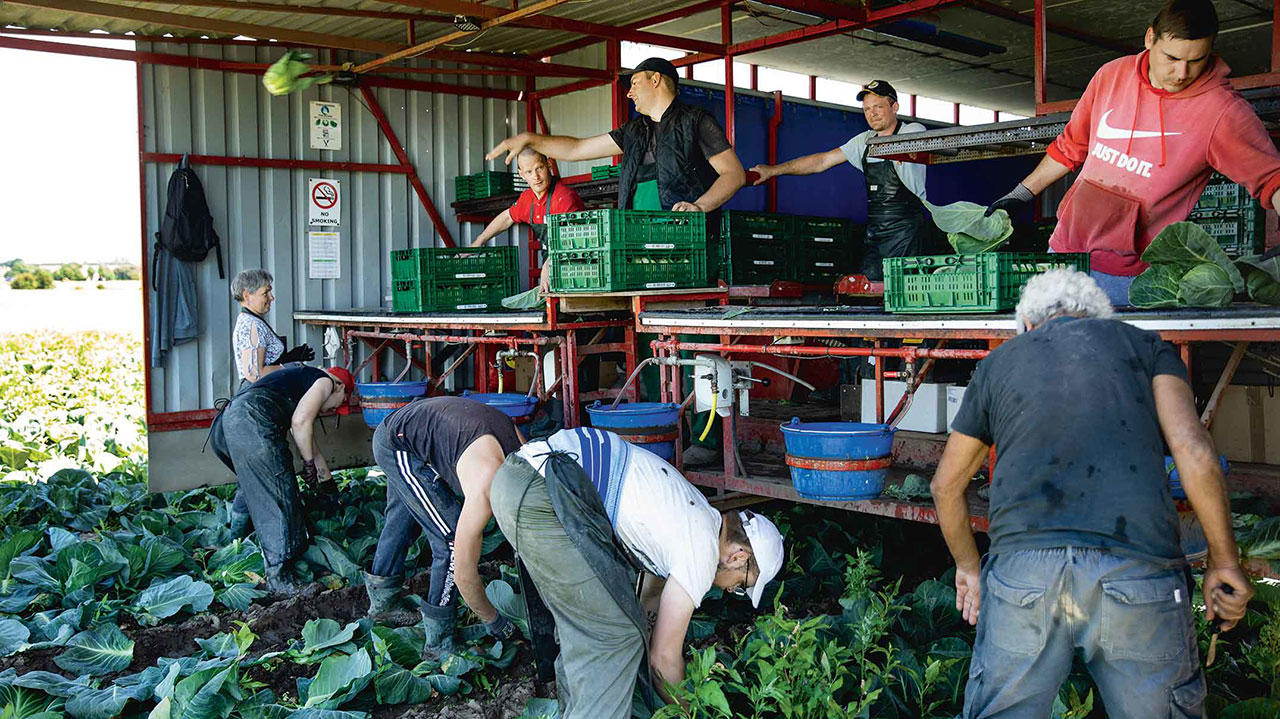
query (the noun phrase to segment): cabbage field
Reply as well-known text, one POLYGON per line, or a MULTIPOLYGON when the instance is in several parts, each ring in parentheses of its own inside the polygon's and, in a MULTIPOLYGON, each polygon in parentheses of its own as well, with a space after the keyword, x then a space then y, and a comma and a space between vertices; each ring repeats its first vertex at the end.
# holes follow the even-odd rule
MULTIPOLYGON (((148 495, 140 340, 131 337, 88 333, 0 336, 0 603, 0 718, 313 719, 555 717, 556 709, 545 688, 536 685, 527 641, 497 642, 485 636, 472 615, 461 616, 459 649, 442 662, 422 662, 422 628, 371 625, 359 571, 370 564, 383 517, 385 486, 377 469, 338 472, 339 501, 308 505, 313 540, 297 570, 307 586, 298 597, 268 603, 259 587, 264 564, 252 538, 236 541, 227 530, 233 486, 162 495, 148 495)), ((956 613, 946 551, 936 527, 777 503, 764 506, 787 536, 790 551, 779 590, 754 613, 747 602, 715 593, 704 602, 689 631, 689 679, 676 691, 683 702, 660 710, 658 717, 721 718, 955 717, 960 713, 973 633, 956 613)), ((1280 716, 1280 590, 1262 583, 1243 627, 1222 637, 1209 678, 1211 716, 1233 719, 1280 716)), ((515 592, 510 549, 493 533, 481 568, 496 606, 520 620, 522 604, 515 592)), ((1236 499, 1243 548, 1258 560, 1280 560, 1280 523, 1250 513, 1251 499, 1236 499)), ((1063 719, 1105 716, 1085 673, 1077 671, 1059 696, 1054 715, 1063 719)), ((422 541, 409 554, 410 585, 425 592, 428 548, 422 541)), ((1210 636, 1201 621, 1202 650, 1210 636)))

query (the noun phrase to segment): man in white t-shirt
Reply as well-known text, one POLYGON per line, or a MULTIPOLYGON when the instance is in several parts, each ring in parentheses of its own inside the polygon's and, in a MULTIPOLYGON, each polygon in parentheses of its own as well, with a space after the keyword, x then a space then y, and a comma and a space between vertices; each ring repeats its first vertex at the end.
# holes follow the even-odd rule
POLYGON ((873 137, 923 132, 927 129, 919 123, 902 123, 897 115, 899 108, 897 92, 886 80, 875 80, 864 87, 858 94, 869 129, 853 137, 841 147, 800 157, 777 165, 758 165, 750 169, 758 174, 757 185, 777 176, 817 174, 847 162, 863 173, 866 185, 868 201, 865 249, 861 272, 874 281, 882 280, 882 258, 920 255, 932 252, 936 231, 922 201, 926 199, 926 165, 918 163, 885 160, 867 155, 867 140, 873 137))
POLYGON ((623 441, 618 435, 597 429, 578 428, 559 431, 545 441, 530 442, 509 456, 493 480, 489 499, 499 526, 513 546, 554 618, 561 651, 556 663, 557 687, 565 719, 625 719, 631 715, 632 695, 647 646, 654 683, 666 699, 665 684, 679 685, 685 673, 683 643, 692 614, 713 586, 747 597, 758 607, 766 584, 776 576, 784 562, 783 540, 775 525, 765 517, 748 511, 719 512, 672 466, 653 453, 623 441), (635 595, 636 577, 645 574, 645 594, 657 600, 642 609, 635 595))

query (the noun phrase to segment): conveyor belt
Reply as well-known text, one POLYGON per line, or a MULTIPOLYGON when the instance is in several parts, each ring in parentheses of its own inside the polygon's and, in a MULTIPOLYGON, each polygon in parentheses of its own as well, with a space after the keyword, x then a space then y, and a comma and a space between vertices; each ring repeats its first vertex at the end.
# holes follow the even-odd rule
MULTIPOLYGON (((711 335, 718 329, 743 330, 794 330, 810 332, 828 330, 844 333, 860 331, 909 334, 918 331, 986 331, 995 334, 1013 334, 1015 329, 1014 313, 994 314, 935 314, 927 315, 891 314, 862 307, 712 307, 670 310, 654 310, 642 312, 639 321, 641 328, 654 327, 706 328, 711 335)), ((1115 316, 1140 328, 1155 331, 1216 331, 1267 330, 1280 333, 1280 308, 1246 304, 1228 310, 1122 311, 1115 316)))
POLYGON ((502 312, 483 312, 399 313, 377 308, 343 310, 296 310, 293 316, 296 321, 339 324, 357 324, 361 323, 412 326, 436 325, 445 326, 476 325, 543 325, 547 319, 542 311, 502 312))
MULTIPOLYGON (((619 180, 617 177, 598 180, 589 180, 571 185, 581 199, 589 205, 607 204, 611 205, 616 202, 619 180)), ((481 199, 453 202, 451 206, 457 214, 478 215, 496 215, 509 208, 518 198, 520 193, 508 193, 481 199)))

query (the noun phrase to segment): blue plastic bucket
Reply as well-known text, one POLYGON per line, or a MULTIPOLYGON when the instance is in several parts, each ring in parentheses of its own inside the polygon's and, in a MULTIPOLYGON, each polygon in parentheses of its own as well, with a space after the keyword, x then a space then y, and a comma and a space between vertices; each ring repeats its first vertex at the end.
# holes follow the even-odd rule
POLYGON ((675 455, 675 442, 678 435, 679 407, 676 403, 656 403, 652 402, 620 403, 614 408, 597 400, 587 407, 592 427, 613 432, 632 444, 645 448, 669 462, 673 462, 675 455))
MULTIPOLYGON (((1187 496, 1181 484, 1178 472, 1172 456, 1165 455, 1165 470, 1169 480, 1169 484, 1172 497, 1176 499, 1187 499, 1187 496)), ((1220 464, 1223 474, 1226 475, 1229 471, 1229 466, 1228 461, 1225 455, 1220 455, 1220 464)))
POLYGON ((405 382, 356 383, 363 419, 369 427, 376 428, 389 414, 427 393, 427 382, 405 382))
POLYGON ((849 422, 826 422, 806 423, 795 418, 781 426, 794 487, 801 497, 820 500, 857 500, 877 497, 883 489, 892 457, 893 440, 896 429, 886 425, 849 422))
POLYGON ((461 396, 474 400, 498 409, 508 416, 514 419, 522 419, 528 417, 533 411, 539 400, 535 397, 530 397, 522 393, 476 393, 466 390, 461 396))

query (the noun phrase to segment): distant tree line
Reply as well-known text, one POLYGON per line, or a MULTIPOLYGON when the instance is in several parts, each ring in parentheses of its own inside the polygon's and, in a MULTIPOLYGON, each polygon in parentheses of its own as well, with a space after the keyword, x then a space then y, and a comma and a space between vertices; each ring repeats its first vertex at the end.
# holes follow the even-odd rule
POLYGON ((27 264, 18 257, 9 261, 0 263, 4 279, 9 282, 12 289, 46 289, 54 287, 54 282, 59 280, 82 281, 92 278, 100 280, 140 280, 140 271, 137 266, 131 265, 111 267, 90 265, 86 267, 79 263, 65 263, 54 271, 27 264))

